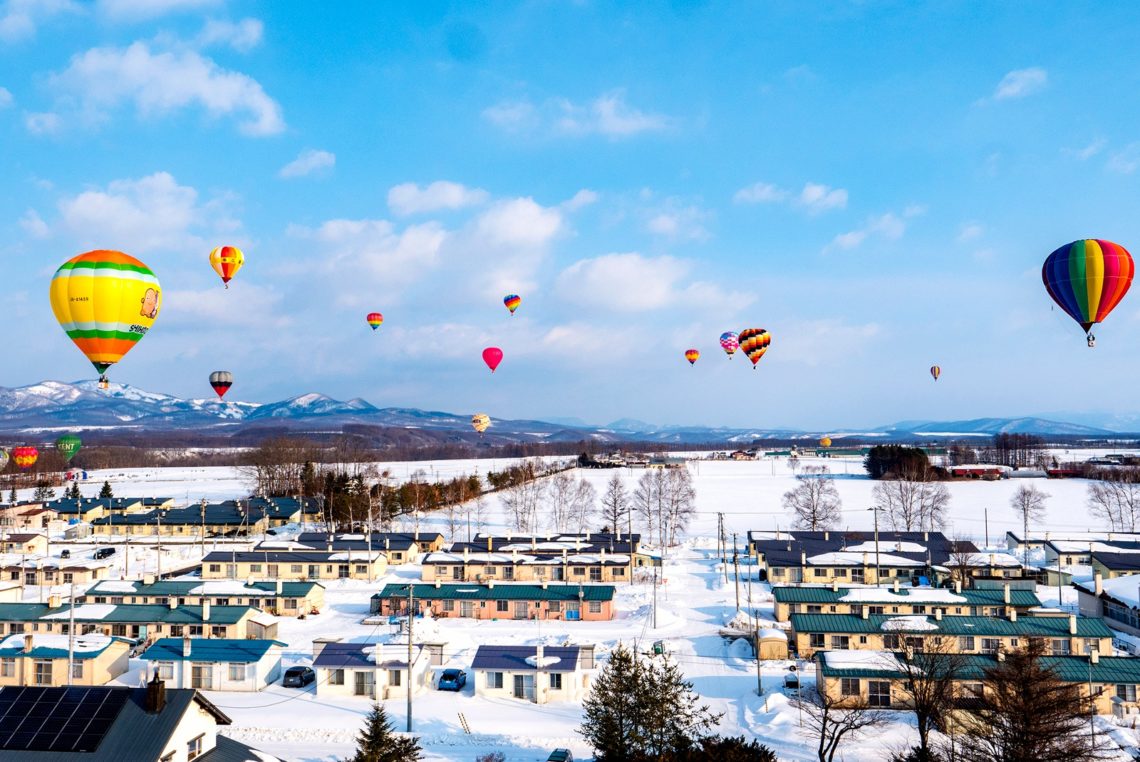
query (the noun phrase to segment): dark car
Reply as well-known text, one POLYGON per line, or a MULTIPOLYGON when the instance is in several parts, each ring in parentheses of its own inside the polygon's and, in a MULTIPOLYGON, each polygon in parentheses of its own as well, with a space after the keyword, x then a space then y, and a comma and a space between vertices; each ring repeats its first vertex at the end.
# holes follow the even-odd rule
POLYGON ((69 559, 70 557, 70 549, 63 549, 60 554, 61 559, 69 559))
POLYGON ((282 684, 287 687, 303 687, 315 681, 316 677, 315 671, 311 667, 296 666, 288 668, 285 672, 282 684))
POLYGON ((466 685, 466 673, 459 669, 450 668, 444 670, 440 675, 438 686, 438 690, 459 691, 466 685))
POLYGON ((551 752, 548 758, 547 762, 573 762, 574 759, 572 754, 568 749, 558 748, 551 752))
POLYGON ((104 547, 96 549, 93 555, 93 559, 101 559, 109 557, 116 553, 116 549, 113 547, 104 547))

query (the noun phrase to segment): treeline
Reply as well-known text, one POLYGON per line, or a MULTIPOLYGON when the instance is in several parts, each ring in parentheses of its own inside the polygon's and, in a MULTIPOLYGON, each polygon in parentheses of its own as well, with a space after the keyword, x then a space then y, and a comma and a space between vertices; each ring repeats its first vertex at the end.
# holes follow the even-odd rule
POLYGON ((904 479, 912 481, 930 481, 950 478, 946 469, 931 465, 925 451, 920 448, 891 444, 889 445, 877 445, 871 448, 864 459, 864 467, 872 479, 878 480, 889 479, 904 479))

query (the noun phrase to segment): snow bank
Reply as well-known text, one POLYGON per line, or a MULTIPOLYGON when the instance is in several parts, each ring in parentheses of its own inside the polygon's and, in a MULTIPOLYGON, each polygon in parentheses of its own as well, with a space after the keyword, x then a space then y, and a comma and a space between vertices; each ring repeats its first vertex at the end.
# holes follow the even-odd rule
POLYGON ((98 584, 95 592, 113 592, 130 593, 137 592, 135 582, 127 580, 106 580, 98 584))
POLYGON ((539 668, 547 667, 561 662, 561 657, 549 656, 544 655, 540 660, 537 656, 530 656, 525 659, 526 663, 534 667, 539 668))
MULTIPOLYGON (((117 607, 112 604, 82 604, 74 608, 74 615, 76 619, 103 619, 112 614, 117 607)), ((71 616, 71 609, 67 609, 51 614, 46 615, 41 619, 69 619, 71 616)))
POLYGON ((881 629, 886 630, 919 631, 933 631, 938 630, 937 625, 929 621, 924 615, 915 615, 911 616, 901 616, 888 619, 882 623, 881 629))

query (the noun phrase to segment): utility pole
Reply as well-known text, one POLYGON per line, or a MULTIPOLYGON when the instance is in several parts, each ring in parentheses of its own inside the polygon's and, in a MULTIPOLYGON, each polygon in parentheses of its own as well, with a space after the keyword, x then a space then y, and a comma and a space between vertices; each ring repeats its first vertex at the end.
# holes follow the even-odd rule
POLYGON ((984 510, 985 541, 985 547, 988 548, 989 546, 988 515, 988 506, 984 510))
POLYGON ((762 676, 760 658, 760 633, 759 624, 757 623, 754 628, 756 665, 757 691, 758 696, 763 696, 762 676))
POLYGON ((876 587, 881 587, 880 557, 879 534, 879 507, 876 503, 871 509, 874 513, 874 532, 875 554, 876 576, 876 587))
POLYGON ((657 592, 658 576, 657 567, 653 566, 653 605, 652 610, 653 620, 653 629, 657 630, 657 592))
POLYGON ((407 661, 408 665, 407 694, 407 722, 406 731, 409 733, 413 732, 413 649, 414 592, 414 583, 409 581, 408 588, 408 654, 407 661))
POLYGON ((734 531, 733 536, 733 560, 735 584, 736 610, 738 615, 740 611, 739 559, 736 544, 736 534, 734 531))
POLYGON ((200 502, 200 517, 201 521, 200 526, 200 531, 201 553, 204 560, 205 557, 205 515, 207 502, 205 498, 202 498, 200 502))
POLYGON ((67 684, 70 688, 73 682, 74 648, 75 622, 74 618, 75 600, 74 594, 75 588, 73 581, 70 586, 69 607, 69 614, 68 667, 67 684))
POLYGON ((372 543, 373 524, 372 511, 373 507, 372 500, 371 488, 368 486, 368 520, 366 532, 367 540, 368 572, 368 581, 373 583, 373 566, 372 543))
POLYGON ((157 524, 156 533, 156 547, 157 569, 156 580, 162 580, 162 572, 161 563, 162 559, 161 526, 161 509, 157 512, 156 519, 157 524))

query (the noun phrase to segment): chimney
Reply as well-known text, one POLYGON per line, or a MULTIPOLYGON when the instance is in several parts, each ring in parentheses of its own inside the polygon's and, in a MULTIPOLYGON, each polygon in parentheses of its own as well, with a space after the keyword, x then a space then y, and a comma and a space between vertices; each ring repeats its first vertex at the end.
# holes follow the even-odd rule
POLYGON ((1072 636, 1077 634, 1077 619, 1076 615, 1069 614, 1069 632, 1072 636))
POLYGON ((536 551, 537 549, 537 536, 532 536, 531 539, 531 547, 532 551, 536 551))
POLYGON ((468 562, 469 558, 469 550, 466 546, 463 549, 463 560, 465 564, 468 562))
POLYGON ((805 551, 801 551, 801 566, 806 566, 806 553, 805 551))
POLYGON ((150 585, 155 583, 155 574, 144 574, 142 581, 144 585, 150 585))
POLYGON ((536 651, 535 655, 536 661, 536 667, 541 668, 544 655, 544 647, 541 643, 536 646, 536 651))
POLYGON ((23 643, 24 641, 23 653, 29 653, 33 650, 34 646, 34 638, 33 634, 28 633, 24 635, 23 643))
POLYGON ((146 687, 145 708, 146 712, 152 714, 158 714, 163 710, 166 704, 165 685, 156 672, 146 687))
POLYGON ((490 578, 487 581, 487 586, 490 590, 494 588, 495 580, 490 578))
POLYGON ((210 618, 210 600, 207 598, 203 598, 201 605, 201 616, 203 622, 208 622, 210 618))
POLYGON ((576 552, 580 552, 581 550, 581 545, 582 541, 581 537, 576 537, 575 540, 575 548, 576 552))
POLYGON ((282 595, 283 591, 283 581, 279 578, 277 578, 275 587, 277 587, 275 591, 278 596, 282 595))
POLYGON ((927 531, 923 531, 924 541, 928 542, 929 540, 929 532, 927 531))
POLYGON ((546 578, 544 576, 541 581, 541 589, 546 590, 548 586, 548 582, 546 578))
POLYGON ((837 579, 833 579, 832 582, 831 588, 832 592, 838 592, 839 588, 839 584, 837 579))
POLYGON ((603 545, 600 549, 600 554, 601 560, 604 564, 606 553, 606 549, 603 545))
POLYGON ((1089 653, 1090 664, 1095 665, 1099 664, 1099 652, 1094 650, 1089 653))
POLYGON ((1003 585, 1003 600, 1006 605, 1010 605, 1011 599, 1010 586, 1008 582, 1003 585))
POLYGON ((487 553, 493 552, 493 540, 492 536, 488 535, 487 538, 487 553))
POLYGON ((900 590, 899 581, 897 577, 896 577, 893 582, 893 592, 897 594, 900 590))
POLYGON ((1009 621, 1012 623, 1016 623, 1017 619, 1017 613, 1016 609, 1012 607, 1008 609, 1009 617, 1009 621))
POLYGON ((191 646, 192 642, 189 636, 184 636, 182 639, 182 655, 184 659, 189 659, 191 652, 191 646))
POLYGON ((824 529, 823 536, 824 541, 829 541, 829 531, 824 529))
POLYGON ((934 608, 934 616, 936 621, 942 621, 942 617, 943 611, 941 608, 934 608))
POLYGON ((1098 598, 1102 595, 1103 591, 1103 579, 1102 574, 1098 572, 1094 576, 1094 586, 1095 594, 1098 598))
POLYGON ((1005 652, 1002 650, 998 650, 996 653, 996 661, 1000 663, 1005 662, 1005 652))
POLYGON ((53 594, 48 596, 48 607, 53 609, 61 607, 61 600, 59 594, 53 594))
POLYGON ((441 583, 440 581, 437 577, 434 582, 434 586, 437 590, 441 588, 441 583))
POLYGON ((516 563, 517 565, 518 559, 518 553, 517 549, 512 549, 511 556, 512 563, 516 563))
POLYGON ((962 592, 962 582, 960 579, 956 579, 954 584, 955 588, 955 592, 960 595, 962 592))
POLYGON ((168 606, 170 610, 175 610, 178 604, 176 597, 173 596, 168 599, 168 606))
POLYGON ((869 606, 861 606, 861 613, 862 619, 866 620, 869 619, 869 606))

